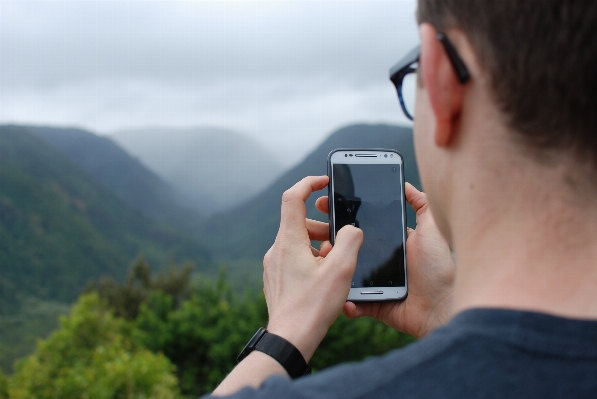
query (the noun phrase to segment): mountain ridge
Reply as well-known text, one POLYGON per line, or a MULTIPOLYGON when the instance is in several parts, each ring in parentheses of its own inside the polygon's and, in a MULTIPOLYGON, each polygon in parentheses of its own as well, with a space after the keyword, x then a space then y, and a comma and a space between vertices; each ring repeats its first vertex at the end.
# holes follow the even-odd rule
MULTIPOLYGON (((198 242, 176 230, 149 219, 139 212, 132 209, 82 170, 64 154, 27 129, 19 126, 3 125, 0 129, 0 173, 2 185, 0 192, 0 283, 14 294, 19 292, 41 298, 67 302, 73 300, 86 282, 90 279, 108 275, 122 279, 129 263, 142 252, 154 267, 166 265, 171 257, 195 262, 201 269, 211 268, 210 255, 198 242)), ((0 295, 2 300, 16 299, 14 295, 0 295)))
POLYGON ((271 153, 254 140, 243 134, 229 129, 206 127, 184 129, 172 128, 152 128, 123 130, 110 133, 110 137, 127 151, 140 159, 144 164, 179 190, 184 196, 184 205, 207 216, 235 206, 266 188, 279 174, 284 169, 271 153))
POLYGON ((190 208, 182 204, 181 195, 172 185, 148 169, 136 158, 130 155, 109 137, 97 135, 84 129, 65 127, 34 126, 24 125, 23 127, 34 133, 65 154, 98 182, 134 209, 141 211, 147 217, 172 225, 176 225, 188 232, 196 231, 203 221, 202 217, 190 208))

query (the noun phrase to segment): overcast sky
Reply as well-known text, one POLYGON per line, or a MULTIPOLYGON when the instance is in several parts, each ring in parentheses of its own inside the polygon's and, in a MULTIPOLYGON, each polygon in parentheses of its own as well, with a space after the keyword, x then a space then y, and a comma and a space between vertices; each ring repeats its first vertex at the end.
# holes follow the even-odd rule
POLYGON ((0 123, 9 122, 80 126, 102 134, 122 128, 218 126, 245 132, 276 151, 279 158, 288 164, 297 161, 336 128, 358 121, 405 124, 394 90, 388 79, 388 69, 419 40, 414 16, 416 0, 372 1, 260 1, 177 2, 143 1, 0 1, 0 123))

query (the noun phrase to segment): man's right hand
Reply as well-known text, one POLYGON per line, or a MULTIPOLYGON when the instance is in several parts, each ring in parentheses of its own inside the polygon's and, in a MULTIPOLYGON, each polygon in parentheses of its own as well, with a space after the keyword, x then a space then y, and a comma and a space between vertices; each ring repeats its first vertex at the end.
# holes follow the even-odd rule
MULTIPOLYGON (((424 336, 447 322, 451 316, 453 285, 455 273, 455 265, 448 244, 437 227, 427 203, 426 195, 407 182, 405 188, 405 198, 415 211, 417 216, 417 226, 416 230, 409 229, 407 243, 408 293, 407 299, 401 302, 359 303, 346 302, 344 306, 344 312, 347 317, 356 318, 366 316, 376 318, 391 327, 419 338, 424 336)), ((316 203, 316 207, 324 213, 328 213, 328 206, 327 197, 320 197, 316 203)), ((328 250, 324 251, 325 243, 322 247, 322 256, 328 250)))

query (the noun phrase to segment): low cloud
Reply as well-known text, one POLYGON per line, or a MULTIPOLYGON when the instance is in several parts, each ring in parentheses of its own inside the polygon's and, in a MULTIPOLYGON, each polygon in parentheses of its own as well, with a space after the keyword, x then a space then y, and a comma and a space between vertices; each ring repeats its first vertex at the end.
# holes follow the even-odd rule
POLYGON ((419 41, 414 17, 415 1, 364 2, 256 2, 34 1, 3 1, 0 17, 0 121, 78 125, 102 132, 124 128, 148 126, 224 126, 247 132, 272 148, 284 153, 293 152, 284 159, 296 161, 333 129, 352 121, 378 121, 404 123, 393 89, 387 78, 388 68, 419 41))

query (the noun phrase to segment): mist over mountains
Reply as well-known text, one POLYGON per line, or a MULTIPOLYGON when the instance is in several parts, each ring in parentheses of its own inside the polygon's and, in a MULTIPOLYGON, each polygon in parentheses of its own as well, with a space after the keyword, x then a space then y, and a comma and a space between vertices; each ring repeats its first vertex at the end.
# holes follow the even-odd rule
POLYGON ((204 128, 182 129, 158 128, 113 131, 109 136, 129 153, 136 157, 145 165, 164 179, 181 193, 183 204, 203 215, 210 215, 242 203, 265 188, 285 170, 280 162, 257 142, 244 135, 227 129, 203 127, 204 128))

